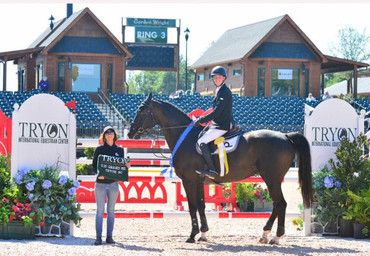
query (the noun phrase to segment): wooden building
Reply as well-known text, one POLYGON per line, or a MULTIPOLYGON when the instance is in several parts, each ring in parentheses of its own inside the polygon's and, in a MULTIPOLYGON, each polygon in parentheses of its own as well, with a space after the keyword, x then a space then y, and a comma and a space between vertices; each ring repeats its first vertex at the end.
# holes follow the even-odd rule
MULTIPOLYGON (((214 66, 220 65, 226 68, 228 73, 227 83, 234 92, 240 92, 244 96, 291 96, 306 97, 310 91, 317 98, 323 93, 324 86, 321 81, 325 73, 353 70, 355 79, 357 77, 357 69, 361 67, 367 67, 368 64, 333 57, 325 55, 318 49, 288 15, 279 17, 232 29, 225 32, 190 68, 195 71, 195 84, 196 92, 213 91, 214 86, 210 76, 210 72, 214 66)), ((354 83, 354 95, 357 96, 357 78, 354 83)))
POLYGON ((0 53, 0 58, 5 62, 4 67, 4 88, 6 84, 6 62, 13 60, 15 64, 18 64, 18 91, 37 89, 40 81, 46 76, 50 85, 49 91, 83 92, 90 93, 97 93, 100 89, 104 92, 117 93, 121 93, 125 92, 125 79, 126 61, 133 56, 98 18, 87 8, 77 12, 73 13, 71 4, 67 4, 67 16, 51 25, 26 49, 15 51, 0 53))

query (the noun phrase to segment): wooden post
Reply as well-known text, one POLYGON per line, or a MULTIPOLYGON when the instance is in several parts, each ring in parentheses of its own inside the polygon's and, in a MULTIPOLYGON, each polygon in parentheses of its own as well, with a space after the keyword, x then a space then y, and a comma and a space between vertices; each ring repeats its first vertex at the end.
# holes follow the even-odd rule
POLYGON ((353 95, 356 100, 357 98, 357 90, 358 92, 357 88, 358 82, 357 84, 358 78, 357 65, 354 65, 354 84, 353 95))
POLYGON ((7 85, 6 87, 7 83, 6 85, 7 81, 6 82, 7 78, 7 58, 5 57, 3 61, 3 91, 6 91, 7 87, 6 89, 7 85))

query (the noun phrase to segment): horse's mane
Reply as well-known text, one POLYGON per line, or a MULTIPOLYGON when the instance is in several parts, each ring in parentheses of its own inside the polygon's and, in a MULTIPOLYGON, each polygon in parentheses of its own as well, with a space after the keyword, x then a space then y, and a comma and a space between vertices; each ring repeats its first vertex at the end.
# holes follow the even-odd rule
POLYGON ((191 120, 190 118, 185 112, 175 105, 167 101, 156 99, 152 99, 152 101, 156 102, 162 105, 164 105, 166 110, 170 110, 172 112, 171 114, 172 116, 177 113, 178 113, 183 117, 181 118, 185 118, 190 121, 191 120))

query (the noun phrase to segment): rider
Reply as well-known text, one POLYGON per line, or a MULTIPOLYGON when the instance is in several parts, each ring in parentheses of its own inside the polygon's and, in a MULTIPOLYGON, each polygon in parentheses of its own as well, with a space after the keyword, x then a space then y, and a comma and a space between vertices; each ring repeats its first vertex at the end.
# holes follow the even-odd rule
POLYGON ((202 123, 205 123, 212 120, 211 125, 206 133, 205 133, 199 138, 197 142, 202 152, 204 158, 208 167, 208 170, 199 171, 195 171, 203 176, 204 175, 214 180, 217 174, 215 166, 214 166, 210 150, 207 144, 208 143, 220 137, 227 132, 233 128, 234 124, 232 109, 232 94, 229 88, 224 83, 227 77, 226 69, 221 66, 217 66, 213 68, 211 74, 212 80, 216 88, 215 93, 215 97, 213 101, 213 111, 205 116, 200 117, 195 121, 194 126, 198 126, 202 123))

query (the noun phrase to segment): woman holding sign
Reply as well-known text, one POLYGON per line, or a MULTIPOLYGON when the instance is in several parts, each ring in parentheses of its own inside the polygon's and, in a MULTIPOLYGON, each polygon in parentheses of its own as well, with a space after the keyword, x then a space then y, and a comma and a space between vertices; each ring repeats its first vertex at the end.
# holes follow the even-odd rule
POLYGON ((100 136, 100 140, 104 144, 97 147, 94 153, 92 166, 94 171, 97 175, 95 186, 95 197, 97 205, 97 210, 95 223, 96 229, 96 238, 95 245, 102 245, 102 234, 103 218, 105 206, 105 200, 107 197, 107 232, 106 243, 114 244, 115 242, 112 237, 115 217, 115 206, 119 191, 119 186, 118 181, 124 179, 116 178, 117 172, 115 174, 116 176, 109 175, 112 171, 116 171, 116 168, 119 168, 119 175, 123 172, 121 169, 125 169, 126 178, 127 176, 127 168, 130 168, 130 164, 128 159, 124 159, 124 153, 123 148, 115 144, 118 138, 118 135, 112 126, 106 126, 100 136), (114 168, 109 169, 112 165, 114 168))

